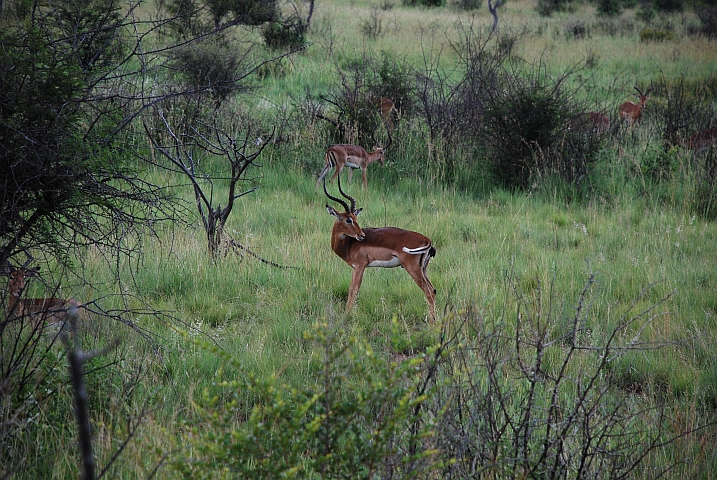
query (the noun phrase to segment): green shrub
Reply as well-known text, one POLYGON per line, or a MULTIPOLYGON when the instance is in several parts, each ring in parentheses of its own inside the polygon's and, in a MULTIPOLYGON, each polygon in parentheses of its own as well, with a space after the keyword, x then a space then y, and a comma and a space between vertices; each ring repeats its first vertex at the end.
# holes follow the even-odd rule
POLYGON ((557 12, 572 12, 575 8, 573 0, 538 0, 536 8, 537 12, 542 16, 549 16, 557 12))
POLYGON ((640 40, 643 42, 653 42, 672 41, 676 39, 674 32, 669 30, 663 30, 656 28, 646 27, 640 31, 640 40))
POLYGON ((674 12, 681 12, 684 8, 684 0, 653 0, 654 6, 658 11, 671 13, 674 12))
POLYGON ((204 41, 187 45, 179 51, 173 62, 174 67, 178 75, 179 81, 197 90, 209 90, 215 99, 224 99, 238 91, 240 87, 235 80, 240 76, 238 72, 244 68, 241 51, 231 47, 230 43, 219 36, 210 38, 204 41))
POLYGON ((280 22, 276 21, 267 23, 262 27, 261 32, 265 44, 269 47, 276 50, 281 49, 295 49, 305 46, 305 40, 306 26, 303 20, 296 16, 294 16, 280 22))
POLYGON ((711 8, 702 8, 697 10, 697 14, 701 24, 701 33, 711 39, 717 38, 717 8, 713 7, 711 8))
POLYGON ((641 5, 639 9, 636 11, 635 15, 638 20, 649 24, 656 16, 656 12, 652 5, 646 3, 641 5))
MULTIPOLYGON (((428 351, 397 363, 379 357, 371 349, 352 338, 345 342, 343 332, 333 331, 326 325, 318 325, 314 332, 305 336, 305 341, 317 345, 323 357, 313 359, 317 382, 297 390, 280 383, 275 376, 258 378, 244 372, 238 362, 216 348, 202 345, 242 372, 237 380, 225 380, 221 371, 217 372, 213 392, 205 390, 196 401, 196 418, 187 423, 182 445, 191 445, 190 453, 174 460, 173 467, 187 478, 215 478, 223 472, 232 472, 231 478, 366 478, 422 478, 437 467, 432 448, 433 424, 438 418, 423 419, 422 406, 430 392, 428 379, 435 373, 434 362, 438 357, 428 351)), ((394 333, 399 330, 394 322, 394 333)))
POLYGON ((621 14, 623 9, 623 3, 619 0, 598 0, 597 10, 599 14, 607 16, 617 16, 621 14))
POLYGON ((403 0, 403 4, 407 6, 414 6, 435 7, 445 6, 445 0, 403 0))
POLYGON ((485 126, 483 130, 487 148, 486 156, 496 180, 507 188, 526 188, 536 178, 554 174, 574 185, 584 180, 588 172, 588 165, 593 162, 602 147, 604 134, 596 135, 581 131, 572 132, 569 127, 583 107, 576 104, 576 92, 566 88, 566 78, 547 76, 539 67, 525 78, 505 71, 498 87, 485 102, 484 109, 485 126))

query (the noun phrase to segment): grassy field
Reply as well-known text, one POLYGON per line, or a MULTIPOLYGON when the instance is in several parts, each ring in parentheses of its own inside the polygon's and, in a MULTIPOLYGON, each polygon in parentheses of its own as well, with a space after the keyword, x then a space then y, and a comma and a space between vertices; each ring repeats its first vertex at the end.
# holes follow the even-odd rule
MULTIPOLYGON (((421 138, 403 138, 385 166, 369 166, 369 187, 364 192, 358 174, 347 189, 358 200, 361 227, 397 226, 430 236, 437 251, 427 273, 437 290, 438 322, 430 322, 424 295, 403 269, 367 269, 355 311, 344 313, 351 269, 330 250, 332 219, 324 206, 328 199, 314 187, 327 143, 312 120, 282 144, 266 148, 256 176, 260 189, 240 199, 229 221, 228 233, 261 257, 289 268, 270 266, 242 252, 230 252, 214 264, 208 256, 204 232, 196 218, 188 226, 167 224, 158 239, 144 239, 144 254, 139 264, 126 264, 119 287, 108 274, 101 258, 91 251, 83 265, 94 286, 72 293, 77 298, 103 298, 104 308, 122 307, 119 288, 133 296, 134 307, 161 310, 166 316, 139 316, 133 319, 148 339, 114 320, 98 319, 86 328, 88 347, 103 345, 109 337, 121 340, 120 347, 93 361, 87 377, 99 465, 105 464, 134 429, 135 435, 107 473, 113 478, 146 478, 159 463, 158 479, 181 476, 162 462, 188 448, 187 423, 195 420, 197 400, 205 389, 218 392, 216 371, 228 379, 248 373, 299 389, 318 382, 322 350, 305 335, 324 323, 343 340, 355 339, 393 362, 416 355, 436 343, 442 325, 473 311, 487 329, 515 332, 524 317, 542 318, 547 339, 569 334, 578 306, 588 311, 582 318, 585 344, 601 345, 625 318, 638 320, 619 331, 622 342, 638 347, 615 359, 613 395, 628 397, 639 406, 669 405, 669 436, 680 436, 680 441, 650 453, 650 463, 679 466, 664 473, 668 478, 714 478, 714 429, 690 430, 714 422, 717 405, 717 224, 694 213, 690 207, 696 180, 687 152, 673 151, 676 174, 662 183, 639 173, 643 158, 660 149, 649 107, 637 134, 612 137, 597 168, 596 194, 573 202, 561 190, 539 182, 527 191, 508 192, 481 178, 465 178, 461 187, 410 170, 427 162, 429 145, 421 138), (213 345, 237 361, 232 364, 202 343, 213 345)), ((538 17, 532 1, 510 1, 500 12, 500 30, 519 34, 516 55, 527 64, 543 62, 556 73, 591 56, 591 82, 607 95, 600 102, 613 117, 619 103, 632 98, 632 87, 661 77, 701 79, 717 76, 716 44, 698 36, 680 36, 667 42, 641 42, 634 9, 613 20, 595 15, 593 6, 581 5, 575 13, 538 17), (591 34, 582 40, 571 37, 572 26, 583 23, 591 34)), ((331 61, 365 50, 384 51, 415 65, 441 54, 441 64, 449 69, 457 61, 451 50, 459 22, 474 22, 487 32, 492 20, 485 6, 476 12, 402 7, 380 10, 368 1, 318 2, 307 51, 284 61, 286 74, 263 77, 252 97, 238 99, 236 109, 252 108, 271 117, 280 108, 292 108, 310 88, 316 95, 336 85, 331 61), (376 39, 367 38, 361 30, 372 14, 381 16, 382 34, 376 39)), ((42 414, 58 416, 47 423, 64 427, 33 432, 32 449, 27 449, 25 478, 76 478, 77 465, 70 393, 60 365, 54 375, 60 392, 42 414)), ((566 347, 558 343, 546 355, 547 372, 558 368, 566 347)), ((663 18, 681 30, 697 23, 692 14, 663 18)), ((577 379, 595 360, 586 354, 569 367, 577 379)), ((157 184, 176 185, 183 181, 151 170, 147 177, 157 184)), ((176 192, 189 203, 192 192, 187 185, 176 192)), ((249 416, 251 394, 239 409, 249 416)), ((652 470, 641 470, 634 477, 651 478, 652 470)), ((476 334, 462 339, 479 343, 476 334)))

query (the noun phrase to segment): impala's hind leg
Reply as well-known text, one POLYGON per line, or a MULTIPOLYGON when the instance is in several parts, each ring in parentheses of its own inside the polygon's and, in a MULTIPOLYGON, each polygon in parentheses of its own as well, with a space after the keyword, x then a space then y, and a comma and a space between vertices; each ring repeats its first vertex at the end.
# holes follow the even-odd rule
POLYGON ((433 321, 436 317, 435 304, 436 290, 428 278, 426 272, 427 267, 431 257, 435 256, 435 248, 431 248, 417 256, 411 257, 412 262, 403 265, 407 272, 424 292, 430 307, 430 316, 433 321))

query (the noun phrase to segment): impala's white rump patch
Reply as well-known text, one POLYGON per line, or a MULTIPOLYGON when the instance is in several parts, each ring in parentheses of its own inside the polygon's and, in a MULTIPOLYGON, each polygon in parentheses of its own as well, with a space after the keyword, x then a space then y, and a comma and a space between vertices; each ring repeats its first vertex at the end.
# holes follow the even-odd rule
POLYGON ((404 247, 402 249, 404 252, 415 255, 421 254, 426 252, 431 248, 431 244, 428 244, 428 245, 411 249, 404 247))

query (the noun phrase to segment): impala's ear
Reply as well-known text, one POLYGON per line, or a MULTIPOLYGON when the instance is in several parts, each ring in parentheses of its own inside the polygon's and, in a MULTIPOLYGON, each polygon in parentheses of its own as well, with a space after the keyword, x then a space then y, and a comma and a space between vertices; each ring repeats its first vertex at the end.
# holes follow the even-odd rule
POLYGON ((326 205, 326 206, 328 213, 337 218, 339 218, 339 214, 338 213, 334 208, 327 204, 326 205))
POLYGON ((40 268, 39 266, 37 267, 29 268, 25 270, 25 276, 28 277, 35 277, 39 276, 39 272, 40 268))
POLYGON ((357 208, 359 209, 355 209, 353 213, 354 213, 355 217, 356 215, 357 217, 362 210, 362 208, 357 208))

